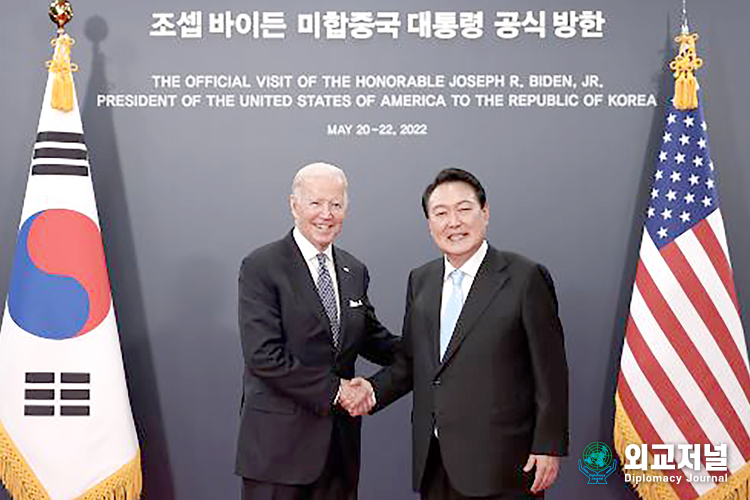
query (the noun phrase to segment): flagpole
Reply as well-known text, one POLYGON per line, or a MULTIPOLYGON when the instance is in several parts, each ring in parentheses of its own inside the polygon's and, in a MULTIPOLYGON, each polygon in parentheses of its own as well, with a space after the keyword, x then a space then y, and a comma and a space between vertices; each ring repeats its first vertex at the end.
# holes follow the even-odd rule
POLYGON ((686 0, 682 0, 682 34, 686 36, 689 32, 688 21, 687 15, 686 0))

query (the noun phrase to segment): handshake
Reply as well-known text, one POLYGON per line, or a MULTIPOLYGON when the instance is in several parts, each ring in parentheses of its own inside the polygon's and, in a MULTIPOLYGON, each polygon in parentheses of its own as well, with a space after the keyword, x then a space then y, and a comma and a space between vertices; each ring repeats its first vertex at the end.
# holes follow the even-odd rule
POLYGON ((349 380, 341 379, 340 391, 339 393, 338 404, 352 416, 360 416, 368 414, 376 404, 376 400, 373 388, 369 381, 360 377, 349 380))

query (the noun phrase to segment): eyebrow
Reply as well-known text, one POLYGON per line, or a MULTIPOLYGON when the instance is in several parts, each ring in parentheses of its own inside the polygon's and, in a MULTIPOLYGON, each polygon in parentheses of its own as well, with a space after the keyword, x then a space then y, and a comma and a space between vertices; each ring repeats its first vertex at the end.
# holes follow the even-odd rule
POLYGON ((457 206, 461 205, 465 203, 474 204, 475 202, 478 206, 478 202, 475 200, 468 199, 464 199, 452 205, 449 205, 444 203, 435 205, 429 208, 430 211, 440 208, 448 208, 451 206, 457 206))

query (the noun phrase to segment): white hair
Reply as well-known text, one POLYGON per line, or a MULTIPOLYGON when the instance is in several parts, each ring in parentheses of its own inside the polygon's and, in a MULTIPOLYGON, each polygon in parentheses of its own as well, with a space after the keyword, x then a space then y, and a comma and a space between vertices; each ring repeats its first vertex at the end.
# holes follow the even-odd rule
POLYGON ((300 192, 305 181, 314 177, 331 177, 339 179, 343 183, 345 200, 348 199, 348 184, 346 176, 343 170, 333 165, 322 162, 317 162, 306 165, 298 170, 293 180, 292 187, 292 195, 296 200, 300 200, 300 192))

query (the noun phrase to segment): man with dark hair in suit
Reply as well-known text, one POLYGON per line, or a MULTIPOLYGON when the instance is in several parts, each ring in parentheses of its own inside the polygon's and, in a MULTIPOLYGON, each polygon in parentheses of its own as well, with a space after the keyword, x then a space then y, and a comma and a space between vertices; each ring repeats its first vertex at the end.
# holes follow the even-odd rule
POLYGON ((444 256, 410 272, 402 343, 393 364, 377 373, 369 382, 359 378, 352 382, 363 393, 362 401, 347 401, 348 410, 357 415, 369 411, 374 391, 379 410, 413 389, 413 486, 426 500, 503 499, 525 499, 539 496, 557 479, 560 457, 568 452, 568 377, 562 327, 557 314, 557 302, 551 278, 545 268, 517 254, 498 251, 485 241, 490 214, 485 192, 477 177, 461 169, 444 169, 426 189, 421 201, 431 235, 444 256))
POLYGON ((296 226, 286 237, 257 249, 243 260, 239 277, 239 320, 245 365, 242 410, 235 472, 243 477, 243 499, 248 500, 356 500, 359 471, 361 418, 348 415, 339 405, 353 399, 356 390, 349 385, 358 354, 380 365, 391 364, 396 339, 378 321, 367 295, 369 277, 367 268, 353 256, 332 244, 341 231, 347 208, 347 181, 343 171, 329 164, 315 163, 299 169, 294 179, 290 205, 296 226))

